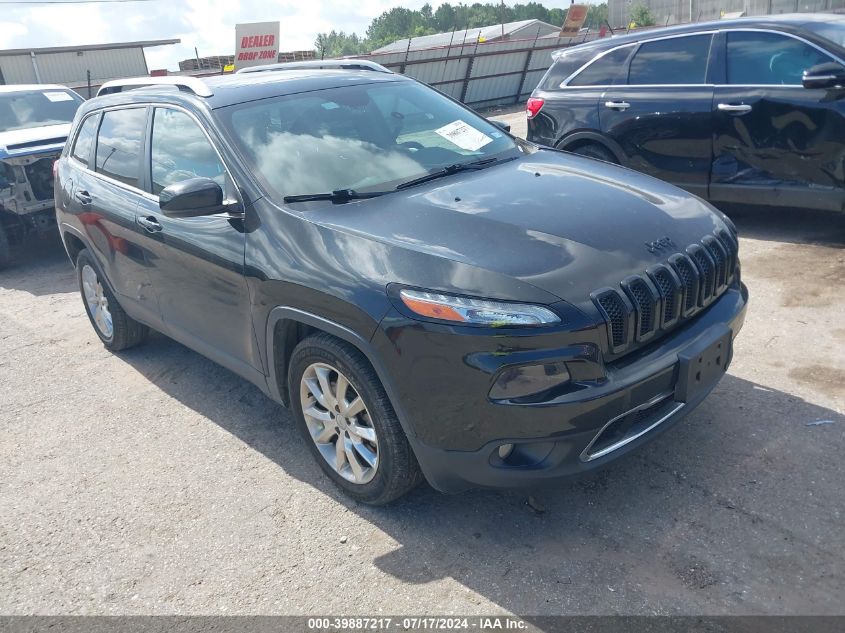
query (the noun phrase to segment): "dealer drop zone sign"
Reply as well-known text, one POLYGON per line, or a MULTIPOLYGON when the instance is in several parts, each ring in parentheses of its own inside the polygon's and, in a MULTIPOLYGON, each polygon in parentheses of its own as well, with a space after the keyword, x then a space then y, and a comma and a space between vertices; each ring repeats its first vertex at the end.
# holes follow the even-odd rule
POLYGON ((236 24, 236 50, 234 64, 236 70, 247 67, 278 62, 278 46, 280 26, 280 22, 264 22, 262 23, 236 24))

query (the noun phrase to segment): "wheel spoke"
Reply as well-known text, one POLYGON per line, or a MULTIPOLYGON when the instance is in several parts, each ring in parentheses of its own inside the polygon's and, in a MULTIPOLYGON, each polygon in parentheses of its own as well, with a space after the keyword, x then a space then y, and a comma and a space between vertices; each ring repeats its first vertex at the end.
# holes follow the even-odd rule
POLYGON ((316 379, 312 377, 306 377, 304 380, 311 395, 324 407, 328 410, 328 403, 320 386, 320 385, 316 379))
POLYGON ((369 447, 362 443, 353 441, 352 445, 354 449, 364 460, 371 468, 375 468, 377 463, 378 457, 369 447))
POLYGON ((338 376, 335 387, 335 399, 342 413, 346 407, 346 395, 349 384, 345 376, 338 374, 338 376))
POLYGON ((374 443, 377 441, 375 431, 373 428, 364 426, 359 424, 355 421, 350 421, 350 426, 353 433, 363 439, 374 443))
POLYGON ((342 474, 343 467, 347 460, 344 442, 342 437, 338 437, 335 448, 336 448, 335 461, 335 468, 338 473, 342 474))
POLYGON ((325 404, 321 402, 326 408, 331 410, 335 407, 336 403, 332 394, 329 377, 330 373, 329 369, 325 367, 318 367, 315 371, 325 403, 325 404))
POLYGON ((363 401, 359 395, 353 401, 346 406, 345 412, 343 412, 345 417, 349 418, 353 418, 363 412, 365 408, 363 401))
POLYGON ((356 456, 356 450, 353 446, 352 441, 346 438, 343 438, 343 443, 346 457, 354 475, 356 481, 363 481, 364 472, 363 469, 356 456))
POLYGON ((327 424, 320 429, 316 427, 312 432, 312 437, 317 444, 325 444, 329 443, 336 433, 334 427, 327 424))
POLYGON ((322 410, 317 407, 316 404, 312 404, 311 406, 304 410, 304 414, 307 416, 325 423, 331 422, 331 417, 328 411, 322 410))

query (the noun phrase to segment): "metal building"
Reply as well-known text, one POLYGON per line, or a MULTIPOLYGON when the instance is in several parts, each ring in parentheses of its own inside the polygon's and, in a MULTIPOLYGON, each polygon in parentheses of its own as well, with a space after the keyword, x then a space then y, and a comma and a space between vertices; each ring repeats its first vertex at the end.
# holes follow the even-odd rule
POLYGON ((726 14, 739 13, 749 16, 802 12, 819 12, 845 9, 845 0, 608 0, 609 21, 613 28, 629 24, 632 7, 639 5, 649 8, 659 26, 695 21, 717 19, 726 14))
POLYGON ((529 19, 520 21, 461 30, 398 40, 371 52, 375 54, 393 53, 434 48, 441 46, 459 45, 465 43, 504 41, 516 39, 531 39, 558 33, 562 28, 536 19, 529 19))
POLYGON ((95 95, 99 85, 111 79, 148 75, 149 71, 144 52, 145 48, 179 43, 180 39, 169 39, 96 45, 70 46, 43 48, 0 50, 0 84, 60 84, 73 88, 85 98, 95 95))

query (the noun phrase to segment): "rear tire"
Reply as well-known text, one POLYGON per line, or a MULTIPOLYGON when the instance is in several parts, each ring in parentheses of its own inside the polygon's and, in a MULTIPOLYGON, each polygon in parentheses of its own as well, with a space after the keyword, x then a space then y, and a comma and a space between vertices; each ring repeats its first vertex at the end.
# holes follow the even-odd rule
POLYGON ((330 335, 322 333, 308 337, 297 345, 291 356, 288 380, 291 408, 304 440, 325 474, 348 495, 358 501, 372 505, 384 505, 407 493, 422 481, 423 477, 413 452, 383 386, 366 358, 354 347, 330 335))
POLYGON ((619 163, 615 156, 605 147, 597 143, 588 143, 577 146, 569 151, 572 153, 614 164, 619 164, 619 163))
POLYGON ((96 333, 106 348, 113 352, 125 350, 137 345, 144 341, 148 334, 149 329, 126 314, 105 282, 99 268, 87 249, 82 249, 77 256, 76 262, 78 283, 86 313, 96 333))

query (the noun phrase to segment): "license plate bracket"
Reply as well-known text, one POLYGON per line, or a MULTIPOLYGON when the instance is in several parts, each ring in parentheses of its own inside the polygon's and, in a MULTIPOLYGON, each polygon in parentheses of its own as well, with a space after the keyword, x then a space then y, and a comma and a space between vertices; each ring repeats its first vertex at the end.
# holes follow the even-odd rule
POLYGON ((679 402, 688 402, 693 400, 704 391, 709 391, 724 374, 731 359, 732 332, 726 325, 707 332, 709 333, 685 348, 679 354, 679 373, 675 391, 675 400, 679 402))

